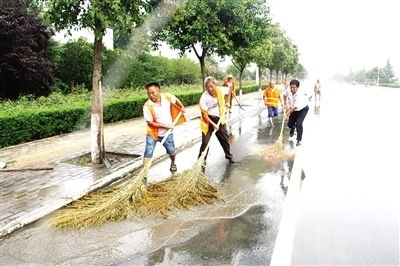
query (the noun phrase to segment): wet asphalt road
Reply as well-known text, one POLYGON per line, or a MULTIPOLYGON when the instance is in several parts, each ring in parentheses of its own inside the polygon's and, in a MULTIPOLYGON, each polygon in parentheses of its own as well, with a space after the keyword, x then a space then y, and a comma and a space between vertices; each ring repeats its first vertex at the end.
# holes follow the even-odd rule
POLYGON ((399 265, 399 193, 400 133, 398 102, 400 98, 400 89, 371 87, 341 84, 326 84, 322 94, 321 106, 318 116, 308 122, 307 139, 303 148, 303 157, 302 164, 308 180, 303 183, 299 201, 298 215, 291 263, 297 265, 399 265))

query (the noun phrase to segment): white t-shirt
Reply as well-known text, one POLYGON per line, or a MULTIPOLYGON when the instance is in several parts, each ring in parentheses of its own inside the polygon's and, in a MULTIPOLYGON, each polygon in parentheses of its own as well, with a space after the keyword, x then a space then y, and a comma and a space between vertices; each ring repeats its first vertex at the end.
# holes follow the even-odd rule
MULTIPOLYGON (((219 107, 217 97, 213 97, 207 92, 209 91, 204 91, 200 99, 200 103, 199 103, 202 109, 208 112, 209 115, 211 115, 219 117, 219 107)), ((223 86, 219 87, 224 95, 226 95, 230 93, 230 91, 229 87, 221 87, 223 86)))
POLYGON ((299 90, 293 95, 291 91, 289 91, 288 96, 287 94, 290 107, 296 107, 296 110, 294 111, 299 111, 307 106, 308 106, 309 102, 310 102, 309 97, 310 97, 306 92, 302 90, 299 90))
MULTIPOLYGON (((146 103, 143 107, 143 112, 144 118, 146 122, 157 122, 161 124, 167 125, 171 125, 173 123, 170 111, 170 107, 171 103, 175 104, 177 100, 175 96, 171 95, 171 102, 167 99, 165 95, 161 94, 161 103, 160 105, 156 103, 155 103, 149 99, 147 103, 153 107, 156 119, 156 121, 154 121, 153 117, 149 109, 146 105, 146 103)), ((158 128, 158 136, 163 136, 167 131, 167 129, 163 128, 158 128)))

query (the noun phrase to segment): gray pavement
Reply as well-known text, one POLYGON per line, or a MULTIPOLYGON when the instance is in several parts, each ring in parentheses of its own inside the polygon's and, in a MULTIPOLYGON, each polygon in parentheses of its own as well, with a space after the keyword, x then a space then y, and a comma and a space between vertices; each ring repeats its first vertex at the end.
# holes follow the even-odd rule
MULTIPOLYGON (((39 171, 0 172, 1 199, 0 204, 0 238, 30 223, 35 221, 96 189, 102 187, 127 175, 140 168, 144 148, 145 124, 142 118, 129 120, 106 125, 105 132, 106 151, 127 154, 137 157, 126 162, 116 163, 109 169, 98 167, 77 165, 65 162, 71 159, 90 152, 90 130, 84 130, 5 148, 0 149, 0 161, 9 162, 9 167, 14 168, 51 166, 54 170, 39 171)), ((189 121, 183 125, 177 127, 174 131, 176 145, 179 150, 191 145, 200 139, 198 105, 186 108, 189 121)), ((236 105, 233 106, 229 122, 233 123, 242 116, 257 109, 260 103, 258 93, 253 93, 242 96, 242 102, 245 107, 245 112, 236 105)), ((154 155, 157 160, 166 159, 164 147, 157 145, 154 155)))

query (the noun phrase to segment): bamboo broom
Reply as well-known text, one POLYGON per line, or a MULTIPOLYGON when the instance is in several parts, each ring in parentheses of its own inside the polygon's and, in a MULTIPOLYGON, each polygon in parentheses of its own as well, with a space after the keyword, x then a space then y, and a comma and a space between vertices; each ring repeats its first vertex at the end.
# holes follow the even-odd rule
MULTIPOLYGON (((73 202, 65 208, 61 209, 56 215, 53 221, 53 226, 60 228, 66 228, 70 227, 78 229, 93 226, 101 225, 109 221, 119 221, 125 219, 130 216, 140 215, 138 207, 142 206, 142 202, 147 202, 150 196, 144 183, 144 180, 153 161, 152 157, 148 162, 130 182, 126 186, 119 188, 101 190, 89 194, 78 200, 73 202)), ((182 114, 180 111, 173 122, 172 128, 167 131, 160 143, 164 143, 167 137, 172 131, 182 114)))
POLYGON ((294 154, 289 153, 284 149, 283 142, 283 132, 285 120, 285 115, 283 115, 282 123, 281 127, 280 134, 277 141, 273 144, 269 146, 265 149, 256 153, 258 155, 263 156, 267 158, 271 161, 278 161, 283 160, 290 159, 294 157, 294 154))
MULTIPOLYGON (((193 168, 187 170, 161 182, 149 186, 148 190, 152 197, 149 197, 147 202, 143 202, 142 207, 142 212, 149 214, 158 214, 168 218, 171 211, 181 209, 187 209, 191 206, 201 206, 207 204, 211 204, 222 199, 221 193, 202 171, 202 165, 204 164, 205 158, 211 142, 211 137, 210 140, 193 168)), ((221 122, 221 118, 217 124, 217 129, 221 122)), ((215 133, 215 129, 214 129, 211 136, 215 133)))

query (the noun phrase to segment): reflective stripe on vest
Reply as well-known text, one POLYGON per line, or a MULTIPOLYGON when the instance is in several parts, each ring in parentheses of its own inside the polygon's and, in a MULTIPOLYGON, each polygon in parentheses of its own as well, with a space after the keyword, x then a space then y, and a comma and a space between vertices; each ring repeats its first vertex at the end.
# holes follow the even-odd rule
POLYGON ((276 88, 272 89, 268 87, 265 91, 264 95, 266 98, 267 102, 267 106, 270 107, 278 107, 278 105, 280 97, 280 92, 278 88, 276 88))

